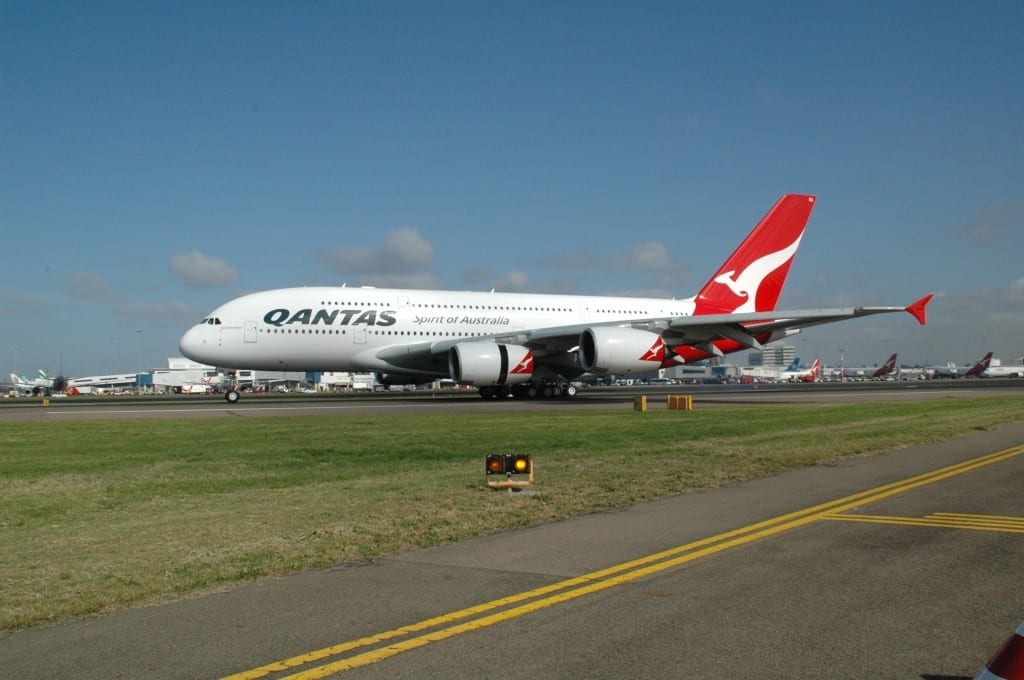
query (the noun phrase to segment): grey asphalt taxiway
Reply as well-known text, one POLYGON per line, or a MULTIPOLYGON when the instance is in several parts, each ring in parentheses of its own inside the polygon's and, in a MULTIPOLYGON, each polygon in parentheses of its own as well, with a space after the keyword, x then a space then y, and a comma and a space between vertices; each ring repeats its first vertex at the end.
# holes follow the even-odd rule
POLYGON ((219 395, 202 396, 192 395, 51 398, 45 402, 40 398, 0 399, 0 422, 37 421, 160 419, 168 418, 267 417, 286 415, 316 415, 478 412, 498 410, 554 410, 620 407, 631 408, 634 396, 645 395, 651 408, 663 407, 669 394, 691 394, 697 407, 797 403, 846 403, 938 399, 953 397, 981 398, 1024 394, 1024 380, 949 380, 913 382, 736 385, 640 386, 581 389, 577 397, 571 399, 535 400, 499 399, 483 400, 473 391, 417 391, 376 394, 243 394, 241 401, 230 405, 219 395))
POLYGON ((0 641, 0 677, 44 678, 305 678, 339 676, 361 678, 483 677, 496 678, 746 677, 769 678, 971 678, 1024 618, 1024 425, 1013 425, 944 442, 865 457, 580 518, 395 556, 362 566, 321 570, 240 587, 225 592, 5 635, 0 641))

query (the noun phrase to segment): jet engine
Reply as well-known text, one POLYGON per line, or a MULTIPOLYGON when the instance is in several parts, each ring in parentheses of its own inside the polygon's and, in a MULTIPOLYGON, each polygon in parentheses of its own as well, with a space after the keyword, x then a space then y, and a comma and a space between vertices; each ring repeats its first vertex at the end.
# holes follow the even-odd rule
POLYGON ((481 341, 461 343, 452 346, 449 351, 449 369, 451 378, 459 383, 479 386, 520 384, 530 381, 533 374, 534 364, 532 352, 528 348, 516 345, 497 344, 492 342, 481 341))
POLYGON ((642 330, 618 327, 595 327, 586 329, 581 333, 579 341, 579 358, 581 367, 587 372, 609 374, 643 373, 657 370, 661 365, 665 357, 665 346, 661 337, 657 334, 642 330))

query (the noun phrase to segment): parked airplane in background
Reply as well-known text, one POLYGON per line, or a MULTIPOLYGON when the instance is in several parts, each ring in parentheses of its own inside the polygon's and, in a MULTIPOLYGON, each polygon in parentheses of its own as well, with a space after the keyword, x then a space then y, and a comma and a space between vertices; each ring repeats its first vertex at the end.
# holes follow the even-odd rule
POLYGON ((816 358, 812 365, 808 368, 804 369, 799 369, 799 359, 796 359, 791 366, 779 373, 782 380, 793 381, 812 382, 816 380, 820 371, 821 365, 820 359, 816 358))
POLYGON ((954 378, 959 376, 959 370, 955 363, 951 362, 947 362, 946 364, 940 365, 926 366, 924 370, 926 375, 931 378, 954 378))
POLYGON ((26 379, 22 378, 15 374, 9 374, 12 394, 17 395, 31 395, 34 388, 26 379))
POLYGON ((985 356, 964 373, 964 377, 980 377, 989 367, 993 352, 988 352, 985 356))
MULTIPOLYGON (((815 201, 814 195, 784 195, 693 298, 671 299, 334 287, 277 289, 246 295, 222 305, 185 333, 178 344, 183 355, 195 361, 224 368, 305 371, 373 371, 386 384, 426 382, 444 377, 479 388, 481 396, 571 396, 576 391, 569 381, 585 374, 608 375, 641 374, 742 350, 757 349, 807 327, 874 314, 907 311, 923 325, 930 294, 906 307, 868 307, 774 311, 815 201)), ((229 402, 237 401, 239 393, 232 388, 225 394, 229 402)))
POLYGON ((988 352, 983 358, 964 374, 964 378, 974 376, 989 378, 1004 377, 1011 378, 1017 378, 1024 377, 1024 365, 991 365, 992 356, 993 352, 988 352))
POLYGON ((1000 377, 1013 378, 1024 378, 1024 365, 1018 364, 1014 365, 1005 364, 1001 365, 990 365, 982 372, 982 377, 989 378, 996 378, 1000 377))
POLYGON ((893 373, 899 373, 898 369, 896 369, 897 353, 893 353, 886 361, 883 365, 871 374, 871 378, 882 378, 893 373))
POLYGON ((111 391, 124 390, 135 388, 138 384, 137 374, 133 373, 123 374, 100 375, 66 379, 65 389, 77 393, 103 393, 111 391))
POLYGON ((45 371, 39 369, 38 377, 30 379, 11 373, 10 378, 13 387, 18 394, 35 395, 47 393, 53 389, 55 379, 47 375, 45 371))
POLYGON ((860 368, 844 368, 842 372, 844 377, 849 378, 861 378, 880 379, 897 372, 896 365, 897 354, 893 353, 881 367, 875 368, 864 367, 860 368))
POLYGON ((803 382, 816 382, 819 377, 821 369, 821 362, 817 357, 812 365, 809 373, 805 376, 799 376, 798 379, 803 382))

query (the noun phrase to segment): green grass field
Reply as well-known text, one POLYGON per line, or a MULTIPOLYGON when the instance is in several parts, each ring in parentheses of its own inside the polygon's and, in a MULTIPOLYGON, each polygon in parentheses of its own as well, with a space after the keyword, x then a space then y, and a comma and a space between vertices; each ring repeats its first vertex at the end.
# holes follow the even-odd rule
POLYGON ((250 580, 339 563, 356 563, 419 546, 429 546, 776 473, 789 469, 942 439, 1023 419, 1024 397, 986 397, 859 405, 727 407, 684 412, 662 410, 550 411, 486 414, 281 417, 4 424, 0 438, 0 629, 24 628, 143 603, 162 601, 250 580), (490 452, 524 451, 534 455, 536 480, 529 494, 490 490, 484 484, 484 456, 490 452))

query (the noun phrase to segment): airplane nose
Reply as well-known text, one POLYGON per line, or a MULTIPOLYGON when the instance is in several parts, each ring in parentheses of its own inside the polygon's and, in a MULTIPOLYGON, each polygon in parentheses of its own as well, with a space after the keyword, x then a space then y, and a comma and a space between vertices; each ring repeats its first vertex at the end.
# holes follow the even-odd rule
POLYGON ((203 356, 206 352, 207 346, 207 339, 202 326, 194 326, 183 335, 179 342, 179 349, 183 356, 195 361, 204 362, 203 356))

